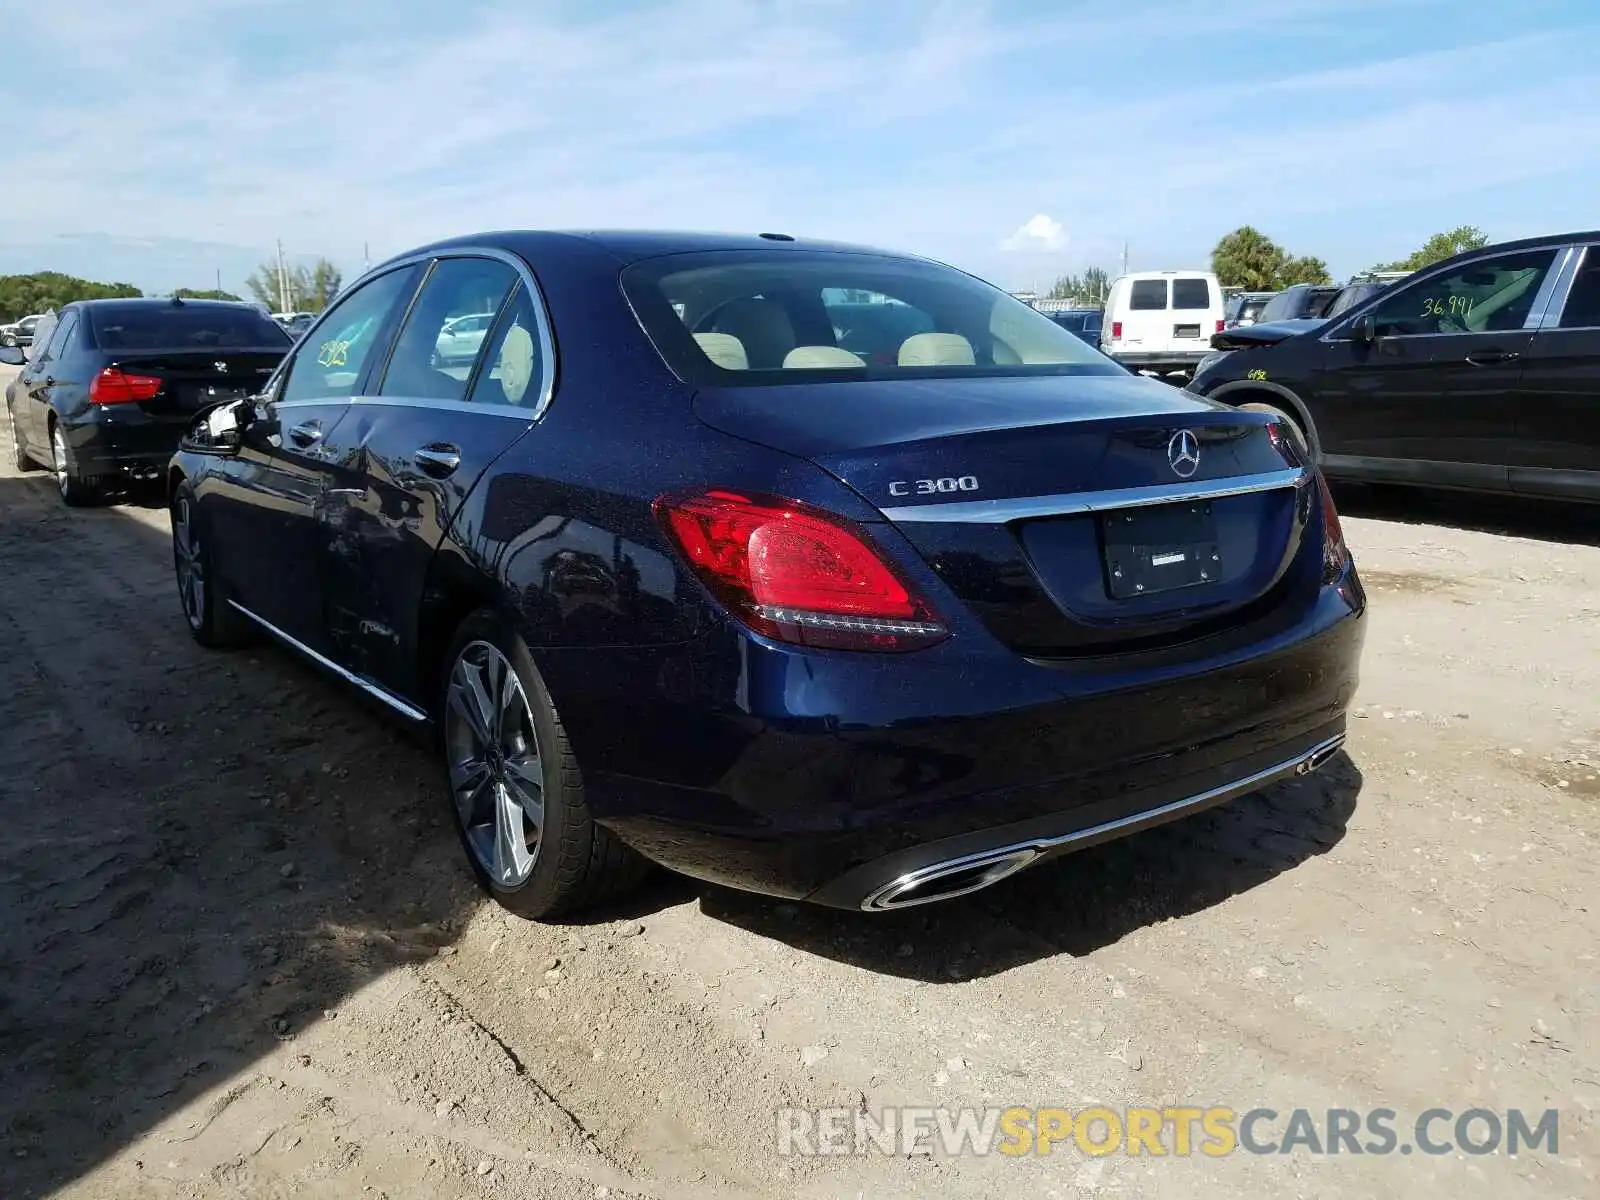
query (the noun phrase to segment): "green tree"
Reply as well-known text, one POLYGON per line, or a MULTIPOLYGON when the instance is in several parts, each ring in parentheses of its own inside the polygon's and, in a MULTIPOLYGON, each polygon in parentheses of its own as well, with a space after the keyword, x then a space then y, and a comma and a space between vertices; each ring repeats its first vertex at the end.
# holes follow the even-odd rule
POLYGON ((1332 281, 1325 262, 1319 258, 1308 256, 1292 257, 1280 246, 1253 227, 1243 226, 1220 239, 1212 253, 1212 268, 1222 286, 1251 291, 1275 291, 1299 283, 1325 284, 1332 281))
POLYGON ((1052 299, 1073 299, 1079 294, 1081 285, 1077 277, 1068 273, 1058 278, 1045 293, 1045 298, 1052 299))
POLYGON ((287 288, 280 288, 280 273, 276 262, 264 262, 246 281, 247 287, 257 299, 277 312, 287 291, 288 311, 319 312, 329 304, 342 286, 342 272, 326 258, 319 258, 311 266, 301 265, 286 266, 282 276, 287 288))
POLYGON ((1373 270, 1393 270, 1416 271, 1466 251, 1480 249, 1488 244, 1488 236, 1477 226, 1465 225, 1451 230, 1435 234, 1407 258, 1392 263, 1379 265, 1373 270))
POLYGON ((1081 277, 1070 274, 1059 277, 1045 294, 1045 298, 1075 300, 1089 304, 1103 304, 1109 292, 1110 281, 1106 271, 1098 267, 1091 267, 1086 269, 1081 277))
POLYGON ((217 300, 236 302, 242 300, 239 296, 224 290, 179 288, 170 294, 175 298, 184 299, 217 300))
POLYGON ((1082 298, 1092 304, 1103 305, 1108 297, 1110 289, 1110 279, 1108 273, 1100 267, 1090 267, 1085 270, 1080 281, 1081 290, 1080 294, 1082 298))
POLYGON ((1216 245, 1211 255, 1212 269, 1223 286, 1252 291, 1278 290, 1280 273, 1287 257, 1283 249, 1255 228, 1246 225, 1222 237, 1216 245))
POLYGON ((0 276, 0 321, 12 322, 24 316, 55 309, 77 300, 111 298, 135 298, 143 294, 138 288, 126 283, 105 283, 87 280, 53 271, 45 271, 24 275, 0 276))
POLYGON ((1332 282, 1326 263, 1319 258, 1306 256, 1285 259, 1278 272, 1277 287, 1282 288, 1301 283, 1326 285, 1332 282))

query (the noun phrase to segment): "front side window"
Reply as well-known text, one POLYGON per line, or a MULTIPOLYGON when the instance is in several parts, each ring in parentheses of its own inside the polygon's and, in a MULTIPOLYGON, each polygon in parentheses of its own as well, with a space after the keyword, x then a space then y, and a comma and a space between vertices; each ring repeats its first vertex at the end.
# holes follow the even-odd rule
POLYGON ((1499 256, 1466 264, 1397 291, 1371 310, 1377 336, 1463 334, 1521 329, 1556 254, 1553 248, 1499 256))
POLYGON ((1600 327, 1600 248, 1591 247, 1586 250, 1583 261, 1575 277, 1561 316, 1559 327, 1569 329, 1600 327))
POLYGON ((1131 311, 1165 311, 1168 307, 1168 282, 1162 278, 1157 280, 1136 280, 1131 284, 1129 306, 1131 311))
POLYGON ((1205 310, 1211 308, 1211 290, 1209 281, 1202 278, 1185 278, 1172 281, 1172 307, 1176 310, 1205 310))
POLYGON ((854 253, 750 250, 680 254, 639 261, 622 272, 623 287, 652 343, 681 378, 704 385, 763 384, 871 379, 1123 372, 1050 318, 999 289, 956 270, 920 260, 854 253))
POLYGON ((352 395, 371 352, 393 309, 408 295, 414 276, 413 268, 400 268, 371 280, 345 296, 329 312, 311 337, 301 342, 280 397, 282 401, 344 397, 352 395))
POLYGON ((488 327, 519 278, 513 267, 494 259, 466 257, 439 260, 426 279, 398 337, 378 394, 452 401, 464 400, 471 372, 481 352, 488 327))

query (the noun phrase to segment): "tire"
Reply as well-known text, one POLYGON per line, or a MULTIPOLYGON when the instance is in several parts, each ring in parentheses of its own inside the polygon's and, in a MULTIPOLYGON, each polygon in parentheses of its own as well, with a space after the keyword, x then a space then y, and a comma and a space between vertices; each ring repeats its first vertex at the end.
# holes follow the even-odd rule
POLYGON ((7 408, 7 420, 11 446, 9 459, 14 469, 19 472, 28 472, 40 469, 24 448, 16 424, 14 411, 8 403, 7 408))
POLYGON ((181 608, 192 635, 199 644, 210 649, 225 649, 243 645, 250 641, 252 630, 247 619, 229 604, 229 593, 213 563, 208 540, 199 517, 195 496, 189 484, 182 484, 174 494, 170 507, 175 575, 181 608))
POLYGON ((98 503, 100 494, 92 478, 82 474, 57 422, 51 420, 50 428, 52 468, 62 501, 69 507, 82 507, 98 503))
POLYGON ((1298 449, 1314 464, 1319 457, 1301 424, 1300 419, 1286 410, 1263 402, 1248 402, 1235 406, 1240 411, 1256 412, 1273 417, 1287 428, 1294 440, 1298 449))
POLYGON ((439 684, 439 728, 446 802, 469 864, 481 888, 505 909, 528 920, 540 920, 586 907, 633 889, 648 872, 648 863, 593 820, 587 804, 581 774, 557 710, 523 640, 503 617, 482 609, 462 622, 445 657, 439 684), (485 713, 502 713, 492 739, 483 738, 485 713))

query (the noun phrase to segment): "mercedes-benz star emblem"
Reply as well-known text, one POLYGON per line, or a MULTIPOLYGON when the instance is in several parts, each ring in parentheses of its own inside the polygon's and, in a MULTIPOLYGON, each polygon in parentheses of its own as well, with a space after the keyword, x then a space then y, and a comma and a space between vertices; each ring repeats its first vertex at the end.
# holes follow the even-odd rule
POLYGON ((1181 430, 1172 436, 1168 443, 1167 452, 1169 464, 1176 475, 1185 479, 1195 475, 1200 463, 1200 447, 1197 437, 1189 430, 1181 430))

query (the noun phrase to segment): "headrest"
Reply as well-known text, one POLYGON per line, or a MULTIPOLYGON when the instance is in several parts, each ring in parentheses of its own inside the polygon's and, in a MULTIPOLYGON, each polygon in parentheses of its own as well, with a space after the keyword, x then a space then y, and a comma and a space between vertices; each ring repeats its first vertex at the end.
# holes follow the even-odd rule
POLYGON ((745 349, 740 339, 732 335, 723 333, 701 332, 693 335, 700 348, 713 363, 726 370, 747 370, 749 365, 745 349))
POLYGON ((507 402, 513 405, 521 403, 532 380, 536 358, 535 342, 530 332, 519 323, 514 323, 507 331, 499 353, 499 383, 507 402))
POLYGON ((901 345, 898 356, 899 365, 910 367, 943 366, 975 366, 975 355, 971 342, 957 334, 931 332, 913 335, 901 345))
POLYGON ((807 345, 796 347, 785 356, 782 364, 784 368, 832 369, 865 367, 864 360, 850 351, 832 345, 807 345))

